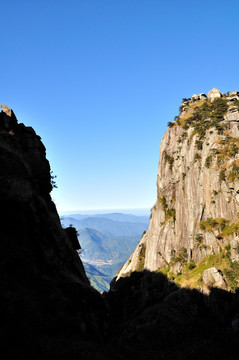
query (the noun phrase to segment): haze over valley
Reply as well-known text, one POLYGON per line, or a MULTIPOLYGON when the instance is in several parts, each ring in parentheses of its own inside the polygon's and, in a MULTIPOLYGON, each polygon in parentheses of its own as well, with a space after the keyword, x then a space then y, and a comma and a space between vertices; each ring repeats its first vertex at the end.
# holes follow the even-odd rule
MULTIPOLYGON (((61 217, 61 222, 64 228, 71 225, 77 229, 79 242, 81 246, 80 256, 83 262, 87 274, 90 279, 93 286, 100 291, 105 291, 109 290, 109 284, 112 279, 131 254, 140 240, 143 233, 147 230, 149 222, 149 216, 139 216, 131 214, 121 213, 108 213, 104 214, 71 214, 61 217)), ((147 212, 145 210, 141 212, 147 212)))

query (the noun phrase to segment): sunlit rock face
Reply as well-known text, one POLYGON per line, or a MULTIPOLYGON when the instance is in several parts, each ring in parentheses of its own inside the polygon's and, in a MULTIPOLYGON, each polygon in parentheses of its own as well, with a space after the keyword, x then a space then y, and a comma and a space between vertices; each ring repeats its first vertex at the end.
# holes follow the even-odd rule
POLYGON ((203 281, 206 286, 210 287, 214 286, 218 288, 225 289, 227 289, 227 285, 225 279, 224 279, 222 274, 214 267, 213 267, 204 271, 203 276, 203 281))
MULTIPOLYGON (((184 256, 184 260, 198 262, 206 256, 214 253, 218 254, 220 250, 230 245, 232 260, 238 259, 238 253, 239 246, 237 234, 239 207, 239 122, 238 90, 222 95, 219 90, 214 89, 209 92, 209 99, 203 94, 195 95, 190 99, 183 99, 179 116, 172 122, 163 137, 160 148, 160 154, 157 178, 157 201, 153 207, 148 231, 142 238, 134 252, 118 274, 118 278, 136 270, 148 269, 154 271, 173 263, 173 259, 184 256)), ((178 263, 171 267, 175 273, 181 270, 178 263)))
POLYGON ((75 236, 62 228, 55 206, 51 199, 52 182, 49 163, 46 158, 46 152, 40 138, 32 128, 19 124, 12 110, 2 104, 2 111, 0 115, 0 217, 1 221, 0 232, 0 289, 1 342, 6 352, 21 354, 21 349, 32 351, 36 353, 37 349, 44 349, 45 339, 63 331, 67 334, 74 329, 76 335, 81 337, 94 336, 101 336, 104 330, 106 315, 105 307, 100 295, 90 286, 81 261, 76 250, 80 248, 75 236))
POLYGON ((214 99, 219 98, 222 96, 221 91, 216 88, 214 88, 208 92, 208 96, 209 100, 213 101, 214 99))

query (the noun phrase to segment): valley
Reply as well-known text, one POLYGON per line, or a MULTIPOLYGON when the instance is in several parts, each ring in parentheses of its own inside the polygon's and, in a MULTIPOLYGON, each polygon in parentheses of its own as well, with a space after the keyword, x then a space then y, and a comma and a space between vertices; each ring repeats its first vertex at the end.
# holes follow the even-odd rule
POLYGON ((81 246, 80 256, 92 285, 99 291, 108 291, 110 282, 135 248, 137 244, 140 240, 144 231, 148 228, 149 220, 149 216, 140 216, 122 213, 109 213, 105 214, 93 214, 89 215, 77 214, 71 214, 61 217, 61 222, 64 228, 71 225, 77 229, 79 242, 81 246))

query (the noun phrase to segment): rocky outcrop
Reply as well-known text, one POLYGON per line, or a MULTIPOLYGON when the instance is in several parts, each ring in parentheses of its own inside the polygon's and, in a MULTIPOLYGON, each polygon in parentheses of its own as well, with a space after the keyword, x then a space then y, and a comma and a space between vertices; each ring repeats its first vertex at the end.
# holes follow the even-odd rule
POLYGON ((1 343, 0 352, 4 359, 23 358, 61 358, 60 354, 62 347, 60 339, 63 334, 67 338, 74 332, 72 339, 76 337, 82 339, 89 337, 99 339, 105 331, 105 322, 107 318, 107 311, 100 294, 90 286, 81 261, 76 250, 80 248, 75 232, 72 228, 64 230, 61 225, 55 206, 51 199, 52 182, 49 163, 46 158, 46 150, 39 137, 32 128, 19 124, 12 110, 2 104, 2 111, 0 115, 0 217, 1 221, 0 232, 0 286, 1 290, 0 299, 0 315, 1 319, 0 330, 1 343), (51 350, 51 342, 58 343, 58 349, 51 350))
POLYGON ((212 89, 212 90, 208 92, 208 98, 212 101, 216 99, 216 98, 220 98, 222 95, 220 91, 221 90, 219 90, 215 88, 212 89))
POLYGON ((170 266, 172 271, 177 272, 182 270, 182 265, 191 261, 197 263, 207 256, 232 248, 232 260, 237 259, 238 246, 234 245, 239 227, 239 118, 238 93, 236 90, 225 95, 215 88, 209 92, 209 98, 193 95, 192 99, 184 99, 180 109, 180 113, 170 125, 161 142, 159 164, 157 178, 157 201, 153 207, 148 231, 142 238, 134 252, 118 274, 118 278, 138 269, 139 263, 143 264, 143 268, 152 271, 156 271, 166 266, 170 266), (140 255, 142 245, 144 249, 144 259, 140 255))
POLYGON ((219 270, 214 267, 208 269, 203 272, 203 280, 204 284, 208 287, 212 287, 213 286, 219 288, 227 289, 227 285, 225 279, 222 274, 220 270, 219 270))
POLYGON ((231 251, 231 258, 234 263, 236 261, 239 262, 239 238, 237 237, 234 238, 234 239, 230 241, 231 251))

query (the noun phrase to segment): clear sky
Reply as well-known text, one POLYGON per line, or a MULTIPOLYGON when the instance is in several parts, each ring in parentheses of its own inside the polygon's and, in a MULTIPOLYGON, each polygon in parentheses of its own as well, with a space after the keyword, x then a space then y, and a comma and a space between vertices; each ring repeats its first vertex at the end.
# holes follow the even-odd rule
POLYGON ((9 0, 1 3, 1 51, 0 61, 1 75, 0 102, 11 107, 20 121, 34 128, 41 137, 47 149, 47 155, 53 171, 57 176, 58 189, 54 190, 52 196, 59 210, 126 208, 138 208, 151 207, 156 199, 156 180, 160 142, 168 122, 173 120, 183 97, 190 97, 195 93, 207 92, 215 86, 223 92, 239 89, 239 31, 238 26, 239 0, 182 1, 176 0, 40 0, 9 0))

